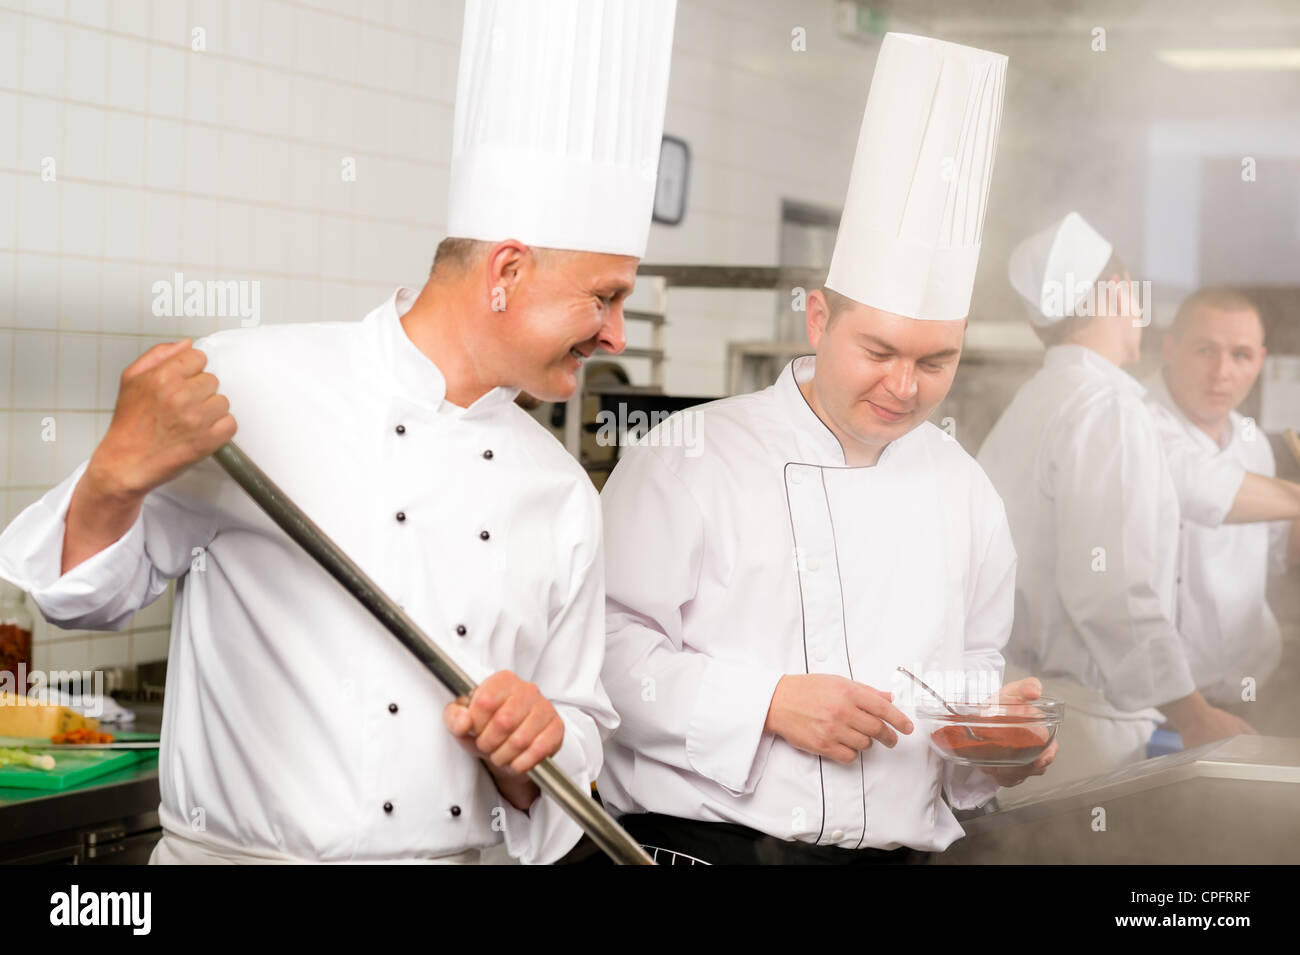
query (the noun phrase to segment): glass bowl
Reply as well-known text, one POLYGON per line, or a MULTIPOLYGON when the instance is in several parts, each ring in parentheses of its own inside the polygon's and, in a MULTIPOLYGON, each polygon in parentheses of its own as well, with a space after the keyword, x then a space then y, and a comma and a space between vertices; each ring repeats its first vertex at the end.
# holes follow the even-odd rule
POLYGON ((959 765, 989 767, 1026 765, 1038 758, 1051 744, 1064 717, 1064 704, 1061 700, 1045 697, 1022 703, 992 703, 949 700, 956 715, 928 696, 917 699, 916 714, 927 732, 931 748, 946 760, 959 765))

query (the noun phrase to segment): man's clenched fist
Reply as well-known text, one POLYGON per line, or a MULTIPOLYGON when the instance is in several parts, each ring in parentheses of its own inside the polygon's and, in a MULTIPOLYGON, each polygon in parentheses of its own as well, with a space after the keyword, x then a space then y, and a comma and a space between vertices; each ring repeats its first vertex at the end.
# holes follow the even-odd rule
POLYGON ((205 372, 206 356, 186 340, 158 345, 148 350, 122 373, 117 401, 108 430, 93 453, 71 499, 66 521, 61 569, 64 574, 120 539, 137 520, 146 495, 229 442, 237 430, 226 399, 219 394, 217 377, 205 372))
POLYGON ((109 429, 92 457, 89 472, 101 491, 124 495, 142 495, 163 484, 230 441, 236 432, 236 422, 229 412, 229 401, 218 393, 218 378, 204 371, 208 359, 187 340, 153 346, 122 373, 117 401, 109 429))

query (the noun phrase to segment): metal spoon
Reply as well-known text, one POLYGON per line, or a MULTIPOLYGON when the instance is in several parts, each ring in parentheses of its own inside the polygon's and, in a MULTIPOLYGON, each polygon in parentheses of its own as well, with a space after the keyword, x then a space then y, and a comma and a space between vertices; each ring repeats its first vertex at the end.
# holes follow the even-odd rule
MULTIPOLYGON (((928 693, 953 715, 960 719, 962 715, 957 712, 942 696, 922 680, 905 667, 900 666, 896 669, 908 677, 928 693)), ((968 736, 972 739, 980 739, 969 726, 963 724, 963 728, 968 736)))

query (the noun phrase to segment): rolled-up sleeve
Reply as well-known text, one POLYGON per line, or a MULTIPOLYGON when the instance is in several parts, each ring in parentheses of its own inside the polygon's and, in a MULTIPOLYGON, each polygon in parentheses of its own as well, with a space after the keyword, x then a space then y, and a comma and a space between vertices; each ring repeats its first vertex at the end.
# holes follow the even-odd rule
MULTIPOLYGON (((190 467, 178 477, 148 494, 132 527, 116 541, 65 573, 61 573, 66 520, 72 497, 90 462, 83 462, 76 471, 23 511, 0 536, 0 575, 28 592, 48 622, 64 628, 115 630, 126 626, 136 612, 165 593, 169 580, 185 574, 215 536, 218 522, 214 503, 216 487, 226 478, 210 458, 190 467)), ((208 372, 217 370, 219 349, 209 353, 208 372)), ((201 339, 195 347, 213 348, 212 339, 201 339)))
POLYGON ((84 462, 75 472, 22 512, 0 536, 0 576, 28 592, 48 622, 63 628, 109 630, 122 629, 137 611, 165 593, 169 580, 187 572, 196 551, 211 542, 216 523, 210 511, 176 490, 206 478, 197 473, 203 466, 148 495, 133 525, 121 538, 65 573, 61 573, 66 517, 76 487, 88 465, 84 462))
POLYGON ((1180 511, 1185 518, 1207 527, 1219 527, 1231 510, 1245 477, 1246 468, 1230 458, 1211 455, 1193 441, 1172 411, 1154 400, 1148 400, 1147 405, 1152 411, 1168 466, 1179 500, 1180 511))
POLYGON ((65 574, 61 574, 65 521, 73 493, 87 466, 84 462, 74 473, 21 513, 0 536, 0 576, 28 592, 48 621, 66 628, 121 629, 138 609, 153 600, 166 589, 166 579, 156 572, 145 556, 143 512, 121 538, 65 574))

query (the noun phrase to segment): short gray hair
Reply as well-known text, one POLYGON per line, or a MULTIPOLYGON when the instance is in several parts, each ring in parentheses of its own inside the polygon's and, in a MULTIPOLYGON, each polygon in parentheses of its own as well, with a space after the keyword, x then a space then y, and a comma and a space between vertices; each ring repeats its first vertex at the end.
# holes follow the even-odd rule
MULTIPOLYGON (((462 274, 486 257, 496 244, 495 242, 455 237, 448 237, 441 241, 436 249, 430 275, 437 273, 443 275, 462 274)), ((565 250, 559 250, 529 245, 529 250, 538 264, 544 266, 554 261, 554 257, 565 254, 565 250)))
POLYGON ((439 273, 444 274, 463 273, 491 250, 492 242, 455 237, 447 237, 441 241, 437 247, 430 274, 439 273))
POLYGON ((1237 288, 1225 286, 1203 288, 1194 292, 1181 302, 1169 330, 1176 335, 1181 335, 1194 315, 1202 309, 1209 309, 1232 312, 1247 311, 1252 312, 1260 323, 1262 341, 1265 328, 1259 308, 1251 298, 1237 288))

